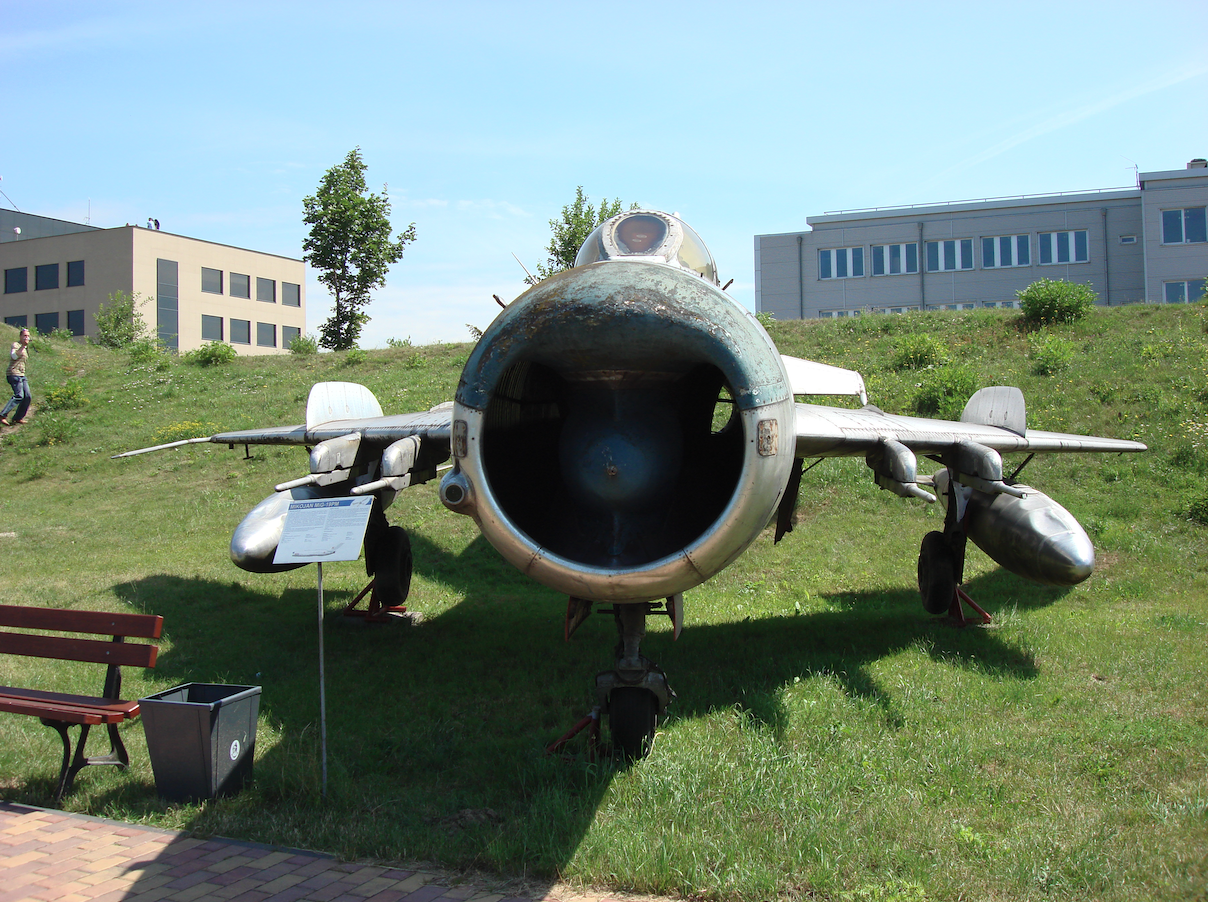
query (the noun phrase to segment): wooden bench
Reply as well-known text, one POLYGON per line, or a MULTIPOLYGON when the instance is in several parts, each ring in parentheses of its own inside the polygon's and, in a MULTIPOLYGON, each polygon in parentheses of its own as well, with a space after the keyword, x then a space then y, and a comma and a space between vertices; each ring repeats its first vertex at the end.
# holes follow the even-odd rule
POLYGON ((41 633, 0 631, 0 653, 108 665, 100 696, 95 697, 0 686, 0 711, 36 716, 59 733, 63 743, 63 759, 55 799, 59 802, 70 788, 77 773, 86 765, 111 764, 125 769, 130 761, 116 726, 139 715, 139 702, 121 700, 121 666, 154 667, 159 647, 150 644, 125 642, 126 638, 157 639, 161 636, 163 617, 154 615, 66 610, 22 606, 0 605, 0 627, 109 636, 110 640, 46 635, 41 633), (106 724, 112 749, 106 755, 86 757, 85 748, 91 726, 106 724), (79 724, 80 734, 73 758, 68 729, 79 724))

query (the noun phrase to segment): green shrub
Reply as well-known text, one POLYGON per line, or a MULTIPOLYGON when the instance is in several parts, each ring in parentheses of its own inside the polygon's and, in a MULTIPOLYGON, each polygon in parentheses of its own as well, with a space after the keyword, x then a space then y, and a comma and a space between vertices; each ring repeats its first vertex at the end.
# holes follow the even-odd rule
POLYGON ((158 339, 144 336, 133 340, 124 346, 129 352, 131 363, 138 364, 167 362, 167 356, 165 351, 158 339))
POLYGON ((56 416, 52 414, 44 417, 39 417, 38 423, 41 429, 41 435, 36 443, 42 446, 53 446, 67 444, 80 432, 80 424, 75 420, 56 416))
POLYGON ((1067 369, 1074 359, 1075 346, 1072 342, 1051 334, 1044 334, 1029 341, 1029 356, 1032 361, 1032 374, 1043 376, 1054 375, 1067 369))
POLYGON ((904 336, 891 361, 891 368, 896 371, 941 366, 949 362, 948 351, 942 341, 926 333, 916 333, 904 336))
POLYGON ((349 367, 359 365, 363 363, 367 360, 368 354, 364 349, 358 348, 352 348, 345 353, 344 365, 349 367))
POLYGON ((1199 524, 1208 526, 1208 492, 1204 492, 1193 499, 1189 505, 1187 511, 1187 516, 1190 521, 1195 522, 1199 524))
POLYGON ((318 344, 316 338, 309 334, 300 334, 292 339, 288 346, 290 353, 297 356, 308 356, 316 354, 318 350, 318 344))
POLYGON ((913 400, 913 407, 916 413, 922 416, 950 419, 959 419, 966 403, 978 387, 977 379, 971 370, 963 366, 947 366, 924 371, 913 400))
POLYGON ((1089 285, 1061 280, 1042 278, 1017 293, 1025 321, 1036 326, 1057 323, 1072 323, 1085 317, 1096 303, 1097 295, 1089 285))
POLYGON ((775 314, 767 311, 756 312, 755 315, 756 320, 766 329, 770 328, 775 322, 775 314))
POLYGON ((237 353, 231 345, 215 340, 185 354, 184 358, 187 362, 202 366, 220 365, 228 363, 236 359, 237 353))
POLYGON ((387 338, 387 347, 394 349, 410 348, 412 345, 409 335, 406 339, 387 338))
POLYGON ((84 406, 87 402, 83 395, 81 380, 73 378, 67 381, 65 385, 52 388, 45 392, 40 404, 41 409, 48 411, 74 409, 84 406))
POLYGON ((108 295, 108 305, 102 303, 95 314, 96 334, 90 339, 94 344, 115 349, 125 348, 140 340, 146 339, 147 327, 138 308, 139 295, 119 290, 108 295))
POLYGON ((71 341, 74 339, 73 333, 68 329, 61 327, 56 327, 47 336, 53 340, 62 342, 71 341))

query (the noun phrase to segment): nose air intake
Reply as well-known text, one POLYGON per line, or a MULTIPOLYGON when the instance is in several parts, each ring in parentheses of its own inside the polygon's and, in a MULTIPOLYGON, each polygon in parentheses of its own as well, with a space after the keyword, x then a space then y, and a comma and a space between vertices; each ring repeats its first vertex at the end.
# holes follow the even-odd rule
POLYGON ((777 504, 792 462, 791 428, 771 430, 760 422, 791 422, 792 399, 778 354, 748 313, 696 275, 667 266, 616 261, 577 268, 541 283, 500 314, 467 362, 454 413, 454 469, 442 482, 442 500, 452 509, 474 515, 486 536, 509 560, 545 583, 577 597, 618 600, 664 597, 701 582, 737 556, 763 527, 777 504), (466 430, 459 458, 458 429, 466 430))

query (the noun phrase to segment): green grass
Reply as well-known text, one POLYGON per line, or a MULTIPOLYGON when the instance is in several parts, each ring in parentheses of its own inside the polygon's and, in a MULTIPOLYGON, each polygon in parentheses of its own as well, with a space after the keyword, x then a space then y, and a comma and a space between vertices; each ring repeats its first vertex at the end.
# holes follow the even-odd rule
MULTIPOLYGON (((970 546, 968 590, 996 616, 991 628, 958 630, 928 618, 913 585, 918 542, 941 514, 877 489, 862 461, 828 461, 805 474, 797 529, 777 546, 765 534, 738 563, 686 597, 686 631, 674 642, 667 621, 652 618, 643 651, 665 668, 678 694, 648 759, 629 769, 544 757, 542 748, 591 708, 593 674, 611 665, 612 619, 593 617, 568 644, 561 641, 565 599, 527 580, 500 559, 467 519, 447 513, 430 485, 404 493, 389 514, 411 532, 417 565, 410 605, 426 617, 417 627, 326 627, 330 790, 320 797, 315 569, 261 577, 236 570, 226 557, 230 533, 250 507, 307 466, 301 449, 199 446, 114 462, 111 453, 211 431, 300 422, 309 385, 324 378, 366 383, 389 412, 424 409, 451 396, 469 345, 387 349, 350 362, 346 355, 243 359, 209 368, 171 360, 131 364, 123 353, 41 340, 29 367, 34 398, 72 398, 0 440, 1 504, 4 602, 161 613, 167 626, 157 669, 127 674, 127 695, 143 695, 191 680, 263 685, 254 787, 229 800, 173 807, 156 798, 140 725, 123 728, 135 762, 129 772, 85 769, 64 807, 101 816, 392 861, 419 861, 703 899, 995 900, 1204 898, 1208 865, 1208 518, 1203 516, 1208 458, 1208 344, 1203 307, 1099 308, 1085 321, 1029 333, 1014 313, 992 311, 772 325, 781 351, 861 370, 876 405, 912 413, 927 375, 944 381, 944 368, 1024 389, 1031 427, 1141 439, 1148 455, 1038 457, 1025 478, 1069 507, 1091 533, 1101 561, 1094 577, 1070 591, 1033 586, 1007 574, 970 546), (1071 345, 1067 364, 1043 376, 1030 355, 1043 335, 1071 345), (894 365, 933 342, 930 369, 894 365)), ((0 798, 48 805, 58 762, 57 736, 31 718, 0 715, 0 798)), ((0 682, 90 693, 99 690, 100 668, 0 657, 0 682)), ((332 614, 365 584, 363 566, 349 562, 324 568, 326 604, 332 614)))

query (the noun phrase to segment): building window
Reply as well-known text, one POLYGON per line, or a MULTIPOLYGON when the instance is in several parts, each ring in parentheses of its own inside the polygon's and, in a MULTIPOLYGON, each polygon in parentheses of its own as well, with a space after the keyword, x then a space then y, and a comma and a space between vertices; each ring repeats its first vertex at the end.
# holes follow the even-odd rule
POLYGON ((201 337, 203 341, 223 341, 223 317, 217 316, 202 314, 201 319, 201 337))
POLYGON ((36 265, 35 284, 35 290, 50 290, 59 288, 59 263, 36 265))
POLYGON ((1019 235, 982 237, 982 268, 997 268, 1030 265, 1030 239, 1028 234, 1019 235))
POLYGON ((293 283, 282 281, 282 304, 285 306, 300 307, 300 285, 293 283))
POLYGON ((953 303, 940 305, 940 309, 946 311, 956 311, 954 312, 966 311, 975 309, 976 305, 973 303, 953 303))
POLYGON ((955 239, 942 241, 926 241, 927 272, 932 272, 968 270, 973 268, 973 239, 955 239))
POLYGON ((299 337, 301 333, 299 327, 286 326, 282 325, 282 348, 289 348, 294 340, 299 337))
POLYGON ((85 262, 81 260, 79 261, 70 261, 66 264, 67 270, 67 287, 76 287, 85 285, 85 262))
POLYGON ((21 329, 27 328, 27 315, 16 315, 14 316, 6 316, 4 320, 5 324, 11 326, 21 329))
POLYGON ((1121 245, 1129 245, 1137 243, 1137 235, 1122 235, 1118 238, 1121 245))
POLYGON ((880 245, 872 245, 872 276, 899 274, 910 274, 919 272, 918 253, 918 243, 906 243, 904 244, 880 245))
POLYGON ((230 296, 235 297, 250 299, 250 276, 233 272, 231 272, 229 277, 230 287, 230 296))
POLYGON ((1203 243, 1208 241, 1208 223, 1206 223, 1206 207, 1201 206, 1179 209, 1162 211, 1162 244, 1203 243))
POLYGON ((1165 303, 1180 303, 1195 302, 1203 298, 1208 291, 1208 280, 1202 279, 1192 279, 1194 280, 1167 282, 1163 283, 1164 299, 1165 303))
POLYGON ((276 303, 276 284, 274 280, 257 277, 256 282, 256 299, 261 302, 276 303))
POLYGON ((276 347, 276 324, 257 322, 257 345, 261 347, 276 347))
POLYGON ((828 249, 819 251, 819 279, 859 277, 864 277, 864 247, 851 247, 849 248, 828 249))
POLYGON ((59 328, 59 315, 57 311, 50 313, 40 313, 35 315, 35 329, 40 334, 47 335, 59 328))
POLYGON ((1088 234, 1086 230, 1039 233, 1039 261, 1041 265, 1072 263, 1084 263, 1089 261, 1088 234))
POLYGON ((201 267, 201 290, 206 293, 223 294, 223 270, 201 267))
POLYGON ((157 259, 157 337, 163 347, 174 351, 179 349, 179 265, 177 261, 157 259))
POLYGON ((83 336, 85 333, 85 314, 84 310, 69 310, 67 313, 67 330, 74 336, 83 336))
POLYGON ((19 267, 5 270, 5 294, 27 292, 27 267, 19 267))
POLYGON ((250 344, 250 321, 232 318, 230 321, 230 340, 232 344, 250 344))

